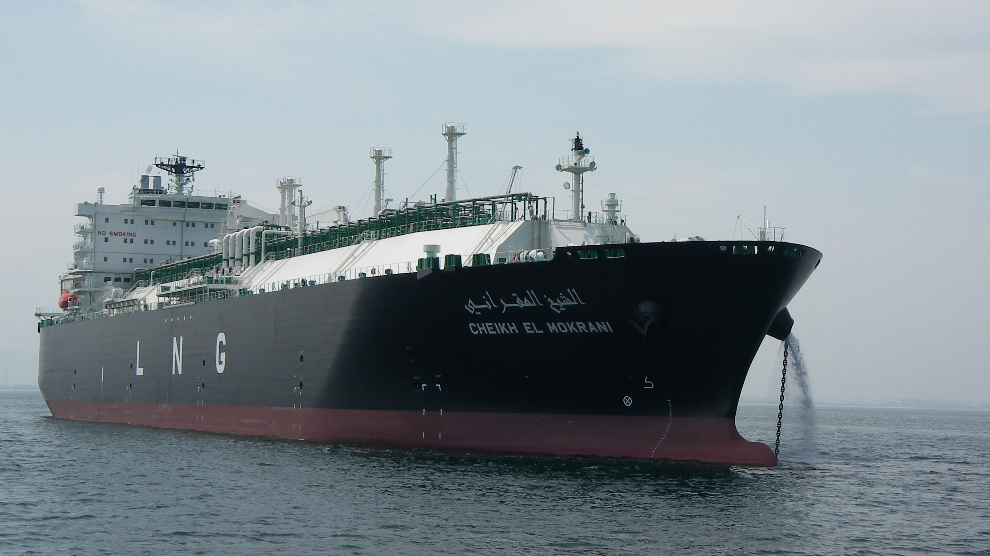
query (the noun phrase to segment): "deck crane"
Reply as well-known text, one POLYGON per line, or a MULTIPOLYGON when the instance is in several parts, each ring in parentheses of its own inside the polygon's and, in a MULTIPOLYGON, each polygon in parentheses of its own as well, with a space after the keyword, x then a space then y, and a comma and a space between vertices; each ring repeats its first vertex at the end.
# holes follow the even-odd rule
MULTIPOLYGON (((747 220, 740 215, 737 216, 737 222, 736 227, 740 232, 740 239, 742 239, 742 228, 745 227, 753 236, 757 241, 783 241, 784 235, 784 227, 771 227, 767 219, 766 210, 766 206, 764 206, 763 226, 756 231, 747 220)), ((735 238, 735 230, 733 236, 735 238)))
POLYGON ((518 170, 522 169, 522 167, 518 165, 512 166, 512 168, 509 176, 506 181, 507 185, 505 189, 505 194, 507 195, 511 193, 511 190, 518 173, 518 170))
POLYGON ((744 227, 753 235, 754 239, 761 240, 760 234, 755 231, 747 220, 740 215, 737 215, 737 223, 736 227, 740 232, 740 239, 742 239, 742 228, 744 227))

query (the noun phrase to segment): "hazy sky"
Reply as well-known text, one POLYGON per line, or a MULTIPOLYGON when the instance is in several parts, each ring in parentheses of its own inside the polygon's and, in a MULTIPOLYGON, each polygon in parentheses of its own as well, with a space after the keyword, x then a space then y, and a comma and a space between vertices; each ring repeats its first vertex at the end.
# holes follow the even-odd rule
MULTIPOLYGON (((360 217, 370 213, 367 193, 374 175, 369 147, 393 147, 394 158, 386 164, 389 196, 401 200, 419 189, 445 158, 442 122, 464 122, 469 133, 459 142, 463 183, 474 196, 495 194, 517 163, 523 188, 567 202, 563 176, 553 168, 579 130, 600 167, 586 182, 588 206, 617 191, 632 228, 649 242, 697 234, 709 239, 732 239, 738 214, 757 223, 766 204, 772 224, 785 227, 787 239, 819 248, 825 259, 790 307, 808 361, 816 397, 823 401, 883 401, 910 398, 990 403, 990 41, 990 3, 949 1, 705 2, 531 1, 521 2, 0 2, 0 182, 7 210, 2 276, 0 362, 11 383, 33 383, 38 369, 34 307, 56 304, 57 278, 71 258, 73 203, 95 199, 97 186, 107 187, 107 202, 120 203, 154 156, 180 152, 207 162, 197 186, 239 193, 263 206, 277 206, 276 180, 299 175, 316 208, 345 203, 360 217)), ((770 397, 776 386, 778 341, 767 338, 743 394, 770 397)), ((442 171, 420 191, 419 198, 443 191, 442 171)))

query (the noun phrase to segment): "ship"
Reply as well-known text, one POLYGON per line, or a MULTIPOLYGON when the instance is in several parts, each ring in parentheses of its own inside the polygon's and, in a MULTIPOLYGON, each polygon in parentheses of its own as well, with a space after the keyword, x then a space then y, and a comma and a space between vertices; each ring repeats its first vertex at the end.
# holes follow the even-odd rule
POLYGON ((279 179, 280 208, 273 212, 232 195, 201 195, 195 189, 195 174, 205 163, 178 154, 156 159, 122 205, 103 204, 103 187, 96 202, 78 203, 76 213, 84 218, 67 272, 60 277, 59 308, 39 309, 39 386, 53 417, 328 443, 525 454, 686 461, 731 465, 774 466, 778 461, 768 445, 743 439, 734 422, 742 386, 765 336, 785 340, 794 323, 786 307, 821 261, 820 251, 783 240, 782 230, 765 223, 752 240, 708 241, 698 237, 646 243, 628 227, 617 193, 607 193, 597 212, 584 206, 585 177, 598 168, 579 133, 555 168, 569 177, 570 209, 555 207, 555 197, 513 191, 518 165, 496 197, 457 198, 457 140, 465 134, 464 124, 447 123, 440 129, 447 142, 445 197, 397 204, 386 198, 384 163, 392 157, 391 148, 371 148, 375 169, 373 214, 354 220, 343 205, 315 214, 298 178, 279 179))

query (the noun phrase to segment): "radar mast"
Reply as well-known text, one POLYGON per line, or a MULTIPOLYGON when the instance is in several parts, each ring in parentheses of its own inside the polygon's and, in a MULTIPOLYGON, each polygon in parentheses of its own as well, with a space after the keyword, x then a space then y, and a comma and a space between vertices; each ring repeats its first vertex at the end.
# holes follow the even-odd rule
POLYGON ((174 193, 182 195, 191 194, 193 190, 193 186, 189 184, 194 180, 194 173, 205 168, 203 161, 191 159, 184 156, 179 155, 178 152, 174 155, 166 158, 160 157, 155 158, 154 166, 165 171, 171 176, 171 180, 174 189, 174 193), (187 184, 189 188, 188 194, 186 191, 187 184))
POLYGON ((575 138, 570 141, 572 145, 572 156, 561 158, 555 170, 573 174, 572 203, 571 220, 582 221, 585 207, 584 203, 583 174, 589 171, 595 171, 597 167, 592 157, 588 156, 591 150, 584 147, 582 138, 577 132, 575 138))

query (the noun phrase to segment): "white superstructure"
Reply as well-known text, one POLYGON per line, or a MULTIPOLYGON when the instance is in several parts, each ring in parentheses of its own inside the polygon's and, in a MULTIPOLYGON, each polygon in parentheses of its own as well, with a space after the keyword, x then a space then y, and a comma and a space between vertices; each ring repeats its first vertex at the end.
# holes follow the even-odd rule
MULTIPOLYGON (((76 212, 90 221, 76 227, 80 237, 69 273, 62 277, 62 289, 79 296, 79 307, 97 311, 146 310, 170 305, 333 282, 436 269, 443 267, 537 262, 552 259, 555 247, 625 243, 639 241, 619 215, 621 204, 612 192, 602 204, 603 212, 570 212, 567 219, 557 220, 554 215, 553 198, 517 193, 460 201, 407 203, 399 209, 380 209, 368 219, 349 221, 346 207, 337 207, 334 227, 307 227, 304 209, 312 203, 301 194, 299 178, 284 178, 276 185, 281 197, 279 211, 271 214, 248 205, 238 197, 191 196, 191 188, 162 189, 160 176, 142 176, 140 185, 133 188, 129 205, 79 204, 76 212)), ((580 139, 575 137, 572 163, 557 169, 573 173, 577 184, 583 172, 594 170, 580 139)), ((178 155, 166 166, 176 183, 196 168, 178 155)), ((376 163, 375 191, 381 195, 383 163, 392 153, 380 148, 371 151, 376 163)), ((453 168, 452 141, 463 134, 463 125, 444 124, 448 142, 448 162, 453 168)))
POLYGON ((96 203, 85 202, 76 204, 76 215, 87 219, 74 227, 78 239, 73 245, 73 259, 60 279, 61 290, 77 296, 77 303, 80 308, 99 307, 102 300, 116 298, 132 287, 135 270, 201 256, 215 251, 216 241, 231 229, 263 222, 273 222, 275 216, 253 207, 237 197, 193 195, 188 180, 173 180, 166 189, 162 184, 162 176, 145 174, 131 191, 128 204, 104 204, 102 186, 96 203))

